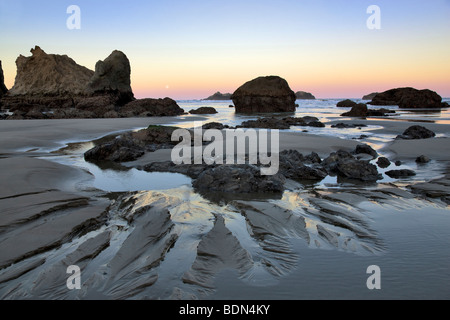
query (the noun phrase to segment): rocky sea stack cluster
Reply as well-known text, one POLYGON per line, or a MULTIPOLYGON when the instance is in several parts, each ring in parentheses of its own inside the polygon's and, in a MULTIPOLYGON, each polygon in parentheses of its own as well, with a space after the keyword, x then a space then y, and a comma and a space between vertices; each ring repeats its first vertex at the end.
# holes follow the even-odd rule
POLYGON ((25 57, 21 55, 16 59, 17 73, 14 86, 2 97, 2 109, 6 109, 14 114, 7 119, 18 119, 103 118, 162 116, 175 116, 185 113, 172 99, 153 99, 135 100, 131 85, 131 67, 127 56, 121 51, 113 51, 105 60, 97 62, 94 71, 80 65, 66 55, 48 54, 37 45, 31 52, 33 56, 25 57))

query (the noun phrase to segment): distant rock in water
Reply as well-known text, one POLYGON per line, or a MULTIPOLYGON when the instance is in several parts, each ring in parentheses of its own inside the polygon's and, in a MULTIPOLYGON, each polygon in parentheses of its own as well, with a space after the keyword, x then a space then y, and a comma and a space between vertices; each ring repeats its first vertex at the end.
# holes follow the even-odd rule
POLYGON ((103 61, 98 61, 95 67, 95 71, 86 88, 86 92, 90 94, 118 94, 119 103, 126 103, 132 101, 134 97, 131 87, 131 68, 129 60, 123 52, 115 50, 103 61))
POLYGON ((351 117, 366 117, 368 113, 368 108, 366 104, 355 104, 349 112, 342 114, 342 116, 351 117))
POLYGON ((351 100, 347 99, 348 100, 339 101, 341 102, 337 103, 337 107, 342 108, 352 108, 358 105, 357 103, 351 100))
POLYGON ((297 99, 300 100, 314 100, 316 99, 315 96, 310 93, 302 91, 300 91, 295 94, 297 99))
POLYGON ((4 75, 2 67, 2 63, 0 60, 0 98, 5 94, 9 91, 8 90, 5 85, 4 82, 4 75))
POLYGON ((231 100, 232 93, 227 93, 223 94, 220 92, 216 92, 215 94, 203 100, 210 100, 214 101, 215 100, 219 101, 226 100, 231 100))
POLYGON ((251 81, 246 83, 236 90, 232 97, 233 102, 236 108, 236 113, 243 113, 247 114, 260 113, 295 112, 296 108, 296 97, 294 92, 290 88, 287 81, 277 76, 269 76, 267 77, 260 77, 251 81))
POLYGON ((17 73, 14 86, 9 91, 9 96, 53 96, 76 95, 85 94, 86 87, 93 76, 94 72, 78 64, 66 55, 46 54, 38 45, 33 49, 31 49, 32 57, 25 57, 21 55, 16 59, 17 73))
POLYGON ((217 110, 211 107, 202 107, 195 110, 192 110, 188 113, 193 114, 203 115, 212 114, 216 114, 218 113, 217 110))
POLYGON ((404 88, 392 89, 382 93, 377 94, 372 100, 369 104, 373 105, 382 106, 396 105, 402 108, 441 108, 445 107, 442 102, 442 97, 435 92, 427 89, 425 90, 419 90, 410 87, 404 88))
POLYGON ((357 104, 353 107, 352 107, 351 111, 342 114, 341 116, 346 117, 359 117, 363 118, 370 117, 384 117, 389 115, 390 114, 395 114, 396 112, 391 110, 385 109, 372 110, 368 108, 366 104, 360 103, 361 104, 357 104))
POLYGON ((186 112, 178 106, 177 102, 169 98, 164 99, 141 99, 133 101, 127 104, 119 109, 119 117, 153 117, 176 116, 181 115, 186 112))
POLYGON ((363 100, 372 100, 375 96, 379 94, 380 93, 376 92, 374 93, 373 93, 366 95, 361 99, 363 100))

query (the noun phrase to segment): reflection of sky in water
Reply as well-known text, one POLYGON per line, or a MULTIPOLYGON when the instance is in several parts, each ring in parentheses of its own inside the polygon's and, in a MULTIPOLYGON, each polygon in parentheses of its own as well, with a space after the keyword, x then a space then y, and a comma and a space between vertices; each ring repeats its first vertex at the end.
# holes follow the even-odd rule
POLYGON ((159 190, 166 190, 180 187, 186 185, 191 185, 191 179, 181 174, 171 173, 151 173, 133 168, 128 170, 106 169, 102 169, 95 165, 87 162, 80 156, 72 155, 68 156, 45 157, 44 159, 54 161, 66 165, 74 166, 89 171, 93 176, 94 182, 89 182, 89 186, 108 192, 144 191, 159 190))

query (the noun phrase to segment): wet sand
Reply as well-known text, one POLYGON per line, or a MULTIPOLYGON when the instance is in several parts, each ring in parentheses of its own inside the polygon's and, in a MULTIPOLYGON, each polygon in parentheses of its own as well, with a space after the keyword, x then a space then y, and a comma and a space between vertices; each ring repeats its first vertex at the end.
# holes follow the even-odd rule
MULTIPOLYGON (((5 299, 66 299, 79 298, 124 299, 128 298, 173 299, 207 298, 212 295, 227 296, 217 289, 223 272, 230 269, 237 270, 237 277, 245 280, 246 286, 271 285, 296 272, 300 256, 292 242, 300 239, 311 249, 331 248, 361 256, 376 256, 387 251, 386 245, 365 213, 367 202, 396 208, 447 207, 439 199, 450 187, 449 179, 445 178, 415 186, 416 190, 388 184, 373 188, 352 187, 340 190, 288 191, 282 197, 256 201, 238 200, 224 206, 209 201, 186 186, 162 192, 154 191, 113 195, 87 187, 92 176, 83 170, 39 158, 71 141, 89 141, 111 133, 146 127, 151 124, 170 124, 180 118, 152 119, 59 120, 51 121, 1 121, 0 133, 0 298, 5 299), (85 276, 84 289, 78 292, 69 292, 65 286, 66 268, 72 264, 80 265, 85 276), (430 198, 424 202, 417 198, 417 194, 430 198)), ((352 150, 361 142, 299 133, 281 132, 280 149, 294 149, 303 153, 316 152, 323 156, 340 149, 352 150)), ((448 137, 417 141, 396 141, 386 146, 385 151, 394 153, 396 159, 407 160, 424 154, 435 160, 450 161, 448 137)), ((386 121, 369 121, 386 127, 385 132, 400 134, 411 124, 386 121)), ((171 154, 166 149, 148 155, 131 165, 165 160, 171 154)), ((426 126, 438 133, 448 133, 447 125, 426 126)))

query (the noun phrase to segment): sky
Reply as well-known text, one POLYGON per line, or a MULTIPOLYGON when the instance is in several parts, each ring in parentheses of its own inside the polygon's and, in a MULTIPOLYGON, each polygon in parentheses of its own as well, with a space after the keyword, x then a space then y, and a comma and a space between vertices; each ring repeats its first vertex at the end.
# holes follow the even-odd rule
POLYGON ((202 0, 127 1, 109 0, 39 0, 0 0, 0 54, 7 87, 13 87, 16 71, 15 60, 20 55, 29 56, 31 48, 38 44, 46 53, 67 54, 79 64, 94 70, 96 61, 105 59, 114 49, 124 52, 130 60, 132 71, 132 88, 137 98, 203 99, 218 91, 232 93, 242 84, 259 76, 276 75, 287 80, 292 90, 312 92, 317 98, 359 98, 372 92, 381 92, 392 88, 410 86, 419 89, 432 89, 444 97, 450 97, 450 0, 394 0, 202 0), (80 29, 70 30, 66 23, 71 14, 66 13, 70 4, 80 7, 80 29), (366 11, 371 4, 380 7, 380 29, 369 29, 366 22, 372 15, 366 11))

